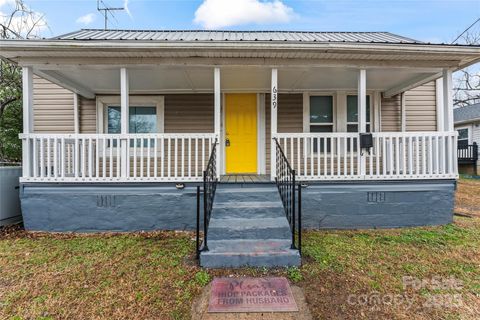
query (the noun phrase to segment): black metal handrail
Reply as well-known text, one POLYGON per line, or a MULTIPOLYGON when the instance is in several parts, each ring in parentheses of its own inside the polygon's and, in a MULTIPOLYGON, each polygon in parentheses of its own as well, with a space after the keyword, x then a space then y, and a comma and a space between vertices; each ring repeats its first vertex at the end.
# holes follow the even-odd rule
MULTIPOLYGON (((218 181, 216 164, 217 154, 217 138, 213 145, 207 165, 206 169, 203 172, 203 211, 204 215, 203 226, 204 231, 202 251, 208 251, 207 239, 208 237, 208 227, 212 211, 214 199, 218 181)), ((197 202, 196 245, 196 254, 198 259, 200 252, 200 186, 197 186, 197 202)))
POLYGON ((457 149, 457 156, 459 161, 477 162, 478 158, 478 144, 474 143, 470 145, 459 145, 457 149))
POLYGON ((289 225, 290 225, 292 241, 291 248, 296 250, 297 248, 301 254, 302 225, 301 218, 301 185, 296 185, 296 175, 295 171, 291 166, 280 145, 276 137, 274 139, 276 146, 276 175, 275 179, 276 183, 289 225), (299 241, 296 241, 296 233, 298 233, 297 240, 299 241), (296 199, 296 193, 298 190, 298 196, 296 199))

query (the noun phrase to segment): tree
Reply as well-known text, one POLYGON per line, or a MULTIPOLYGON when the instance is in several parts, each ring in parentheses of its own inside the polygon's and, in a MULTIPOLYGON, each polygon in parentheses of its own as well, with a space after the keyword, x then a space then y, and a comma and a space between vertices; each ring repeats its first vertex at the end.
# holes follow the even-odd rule
MULTIPOLYGON (((461 107, 476 103, 480 103, 480 68, 477 64, 458 71, 455 76, 454 83, 454 106, 461 107)), ((460 43, 471 45, 480 45, 480 31, 469 31, 460 37, 460 43)))
MULTIPOLYGON (((21 145, 17 135, 22 131, 22 78, 21 69, 15 64, 5 59, 0 59, 0 161, 17 161, 21 159, 21 145)), ((0 12, 0 39, 24 39, 39 38, 41 32, 47 25, 44 16, 32 10, 25 4, 23 0, 6 0, 3 5, 10 11, 6 14, 0 12)))

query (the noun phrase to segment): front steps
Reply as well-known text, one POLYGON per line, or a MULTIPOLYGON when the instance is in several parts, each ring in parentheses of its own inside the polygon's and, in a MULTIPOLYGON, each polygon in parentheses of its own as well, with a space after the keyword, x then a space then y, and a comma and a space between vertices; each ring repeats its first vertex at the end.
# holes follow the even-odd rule
POLYGON ((289 225, 285 216, 284 211, 276 185, 272 184, 218 184, 208 232, 208 251, 202 251, 200 255, 200 265, 209 268, 265 267, 300 266, 300 256, 298 250, 291 249, 291 234, 289 225))

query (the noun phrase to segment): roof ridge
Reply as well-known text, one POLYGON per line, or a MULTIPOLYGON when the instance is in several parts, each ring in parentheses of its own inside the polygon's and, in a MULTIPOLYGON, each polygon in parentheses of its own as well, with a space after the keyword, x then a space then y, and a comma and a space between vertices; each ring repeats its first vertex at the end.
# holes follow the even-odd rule
POLYGON ((109 29, 87 28, 83 28, 79 30, 67 33, 66 35, 79 32, 80 31, 94 31, 117 32, 221 32, 244 33, 272 33, 277 32, 300 33, 356 33, 360 34, 381 33, 388 34, 408 39, 408 38, 386 31, 324 31, 302 30, 223 30, 217 29, 213 30, 199 29, 109 29))

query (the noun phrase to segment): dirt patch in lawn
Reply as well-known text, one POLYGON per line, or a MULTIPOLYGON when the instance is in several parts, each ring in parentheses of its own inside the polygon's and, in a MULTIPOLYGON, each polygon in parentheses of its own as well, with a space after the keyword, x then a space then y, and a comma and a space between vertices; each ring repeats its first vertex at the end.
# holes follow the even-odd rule
POLYGON ((456 217, 453 224, 435 227, 387 230, 339 231, 309 231, 304 234, 303 263, 302 268, 276 269, 248 268, 233 270, 201 270, 194 259, 194 238, 192 233, 174 232, 81 235, 29 233, 17 228, 0 228, 0 319, 190 319, 192 303, 214 276, 235 277, 287 276, 292 284, 302 289, 314 319, 480 319, 480 181, 461 179, 458 185, 456 211, 468 214, 472 218, 456 217), (416 280, 422 282, 419 287, 413 286, 416 280))

